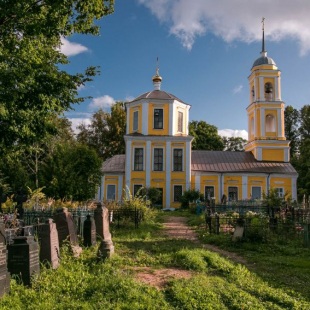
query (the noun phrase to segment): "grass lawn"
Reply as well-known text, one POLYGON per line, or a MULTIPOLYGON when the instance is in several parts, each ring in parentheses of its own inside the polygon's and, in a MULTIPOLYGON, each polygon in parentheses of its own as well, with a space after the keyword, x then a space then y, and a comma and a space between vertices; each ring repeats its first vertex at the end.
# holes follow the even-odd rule
MULTIPOLYGON (((244 254, 249 261, 256 262, 255 270, 251 271, 201 247, 201 245, 187 240, 178 240, 161 235, 163 215, 161 215, 155 222, 142 224, 137 230, 132 227, 112 229, 113 240, 116 254, 110 259, 103 262, 98 262, 96 256, 96 248, 85 249, 80 259, 73 258, 65 248, 62 252, 62 259, 61 266, 56 270, 43 269, 40 276, 33 283, 32 288, 26 288, 12 280, 11 293, 0 300, 0 309, 256 309, 310 309, 310 303, 307 295, 294 286, 286 286, 282 279, 276 279, 281 268, 275 273, 273 282, 267 275, 269 266, 274 264, 272 260, 264 250, 258 251, 257 257, 251 249, 243 249, 241 245, 235 248, 239 253, 244 254), (160 271, 175 270, 186 271, 188 276, 172 277, 165 278, 165 283, 158 288, 140 281, 138 275, 142 268, 147 269, 150 274, 160 271), (265 262, 257 263, 260 256, 265 258, 265 262)), ((297 260, 292 263, 289 259, 285 260, 286 255, 282 252, 281 261, 287 274, 292 267, 293 274, 300 264, 297 260)), ((214 239, 210 240, 226 248, 225 241, 218 242, 214 239)))

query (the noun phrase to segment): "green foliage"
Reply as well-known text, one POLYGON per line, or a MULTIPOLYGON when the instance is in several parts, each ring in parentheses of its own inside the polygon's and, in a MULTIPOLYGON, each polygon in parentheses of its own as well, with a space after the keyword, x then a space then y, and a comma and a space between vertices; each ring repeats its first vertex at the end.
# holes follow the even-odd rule
POLYGON ((222 138, 224 145, 224 150, 227 151, 244 151, 244 147, 247 142, 247 140, 246 140, 241 137, 222 137, 222 138))
POLYGON ((125 104, 122 102, 118 102, 111 107, 111 111, 110 113, 100 110, 93 114, 90 125, 81 124, 79 127, 80 132, 77 136, 77 140, 89 146, 96 150, 97 154, 104 160, 108 159, 114 155, 121 154, 125 154, 125 145, 124 136, 126 132, 126 117, 125 104))
POLYGON ((48 134, 54 132, 51 119, 70 109, 73 104, 82 102, 84 98, 78 97, 78 87, 90 81, 97 73, 97 68, 93 67, 86 68, 84 73, 70 74, 62 69, 69 63, 68 57, 60 52, 61 41, 63 37, 76 33, 95 34, 99 33, 95 20, 113 12, 114 0, 57 0, 35 1, 28 0, 14 1, 1 1, 0 22, 0 34, 1 38, 0 45, 0 124, 0 153, 14 148, 18 149, 23 145, 27 146, 41 140, 48 134))
POLYGON ((204 121, 191 121, 189 124, 189 134, 194 137, 194 139, 192 143, 192 149, 195 150, 218 150, 220 151, 224 149, 224 144, 222 139, 218 134, 218 130, 216 126, 212 125, 209 124, 204 121))
POLYGON ((189 190, 184 191, 182 195, 180 200, 182 209, 183 208, 188 208, 190 203, 190 202, 194 202, 199 199, 201 200, 205 199, 203 198, 203 194, 201 194, 199 190, 191 189, 187 189, 189 190))

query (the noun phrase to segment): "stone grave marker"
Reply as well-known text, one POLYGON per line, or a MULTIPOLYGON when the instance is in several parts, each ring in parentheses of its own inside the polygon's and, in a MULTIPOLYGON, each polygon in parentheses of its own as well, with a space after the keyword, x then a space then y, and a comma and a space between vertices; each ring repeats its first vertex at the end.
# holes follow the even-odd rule
POLYGON ((4 223, 2 219, 0 219, 0 243, 2 243, 6 244, 6 240, 5 227, 4 223))
POLYGON ((85 221, 84 220, 83 235, 83 243, 85 247, 87 247, 92 246, 96 244, 96 227, 95 222, 91 217, 90 215, 87 215, 87 217, 85 221))
POLYGON ((102 259, 108 258, 112 256, 114 252, 114 246, 112 241, 111 234, 109 228, 109 213, 108 209, 104 206, 101 205, 101 203, 98 203, 94 213, 96 228, 97 233, 102 239, 98 251, 98 257, 102 259))
POLYGON ((81 247, 79 247, 75 223, 71 214, 68 210, 67 208, 62 208, 57 210, 56 214, 54 215, 54 219, 58 233, 59 242, 60 246, 62 245, 65 240, 68 240, 70 243, 72 251, 75 256, 79 256, 80 255, 82 251, 81 247))
POLYGON ((244 234, 244 228, 243 224, 242 226, 237 224, 232 237, 232 241, 237 241, 242 239, 244 234))
POLYGON ((0 242, 0 296, 1 298, 4 294, 9 292, 10 288, 10 275, 7 269, 7 252, 5 244, 2 242, 0 242))
POLYGON ((33 236, 20 236, 13 239, 13 244, 7 245, 8 253, 8 269, 12 276, 13 275, 21 276, 21 279, 24 285, 30 285, 32 276, 38 275, 40 273, 39 252, 39 247, 33 236))
POLYGON ((7 252, 5 244, 6 240, 5 239, 5 228, 4 223, 1 219, 0 222, 0 297, 9 292, 10 284, 10 274, 8 273, 7 266, 7 252))
POLYGON ((40 245, 40 262, 54 269, 58 268, 60 262, 60 258, 58 232, 55 224, 52 219, 48 219, 45 224, 41 224, 38 228, 38 234, 40 245))

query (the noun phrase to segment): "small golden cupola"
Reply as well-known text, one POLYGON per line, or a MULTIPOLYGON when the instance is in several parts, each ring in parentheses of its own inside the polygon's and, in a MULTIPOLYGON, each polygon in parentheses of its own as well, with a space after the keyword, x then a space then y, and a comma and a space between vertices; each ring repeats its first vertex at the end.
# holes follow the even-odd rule
POLYGON ((261 56, 254 61, 249 78, 250 99, 250 103, 247 108, 248 122, 248 143, 245 148, 246 151, 251 151, 257 160, 289 162, 289 141, 285 138, 284 115, 284 103, 281 98, 281 73, 273 59, 267 56, 267 52, 265 48, 264 17, 262 23, 262 47, 261 56))
POLYGON ((154 90, 160 90, 161 86, 162 78, 159 74, 159 67, 156 68, 156 73, 152 78, 153 83, 154 87, 154 90))

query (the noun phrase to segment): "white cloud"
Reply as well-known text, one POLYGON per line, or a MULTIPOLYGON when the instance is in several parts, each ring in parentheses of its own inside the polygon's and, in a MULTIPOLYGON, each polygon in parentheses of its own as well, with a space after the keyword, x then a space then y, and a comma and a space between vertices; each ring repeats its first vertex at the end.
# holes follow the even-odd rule
POLYGON ((88 51, 88 48, 78 43, 71 42, 64 38, 61 38, 61 42, 62 44, 60 48, 60 51, 67 56, 72 56, 88 51))
POLYGON ((89 105, 90 110, 105 109, 110 108, 116 101, 112 97, 108 95, 106 95, 99 97, 95 98, 94 97, 89 105))
POLYGON ((222 130, 218 130, 218 134, 223 137, 225 136, 228 137, 241 137, 246 140, 248 139, 248 132, 246 130, 242 130, 226 129, 220 129, 222 130))
POLYGON ((236 94, 241 92, 243 88, 243 85, 240 85, 236 86, 233 90, 233 94, 236 94))
POLYGON ((300 0, 283 0, 279 1, 259 0, 253 0, 246 2, 243 0, 199 0, 192 1, 184 0, 137 0, 142 4, 151 10, 152 14, 156 16, 160 22, 168 24, 171 33, 180 39, 184 47, 190 50, 195 42, 196 38, 210 32, 220 37, 227 42, 231 42, 235 40, 246 42, 252 42, 257 40, 261 40, 261 33, 260 18, 264 16, 266 18, 265 29, 265 33, 267 40, 281 40, 288 37, 296 39, 300 48, 300 54, 304 55, 310 52, 310 20, 309 16, 310 6, 310 1, 300 0))
POLYGON ((71 123, 72 124, 71 127, 75 134, 79 133, 79 130, 76 128, 81 124, 89 125, 91 123, 91 119, 89 118, 68 118, 68 119, 71 123))

